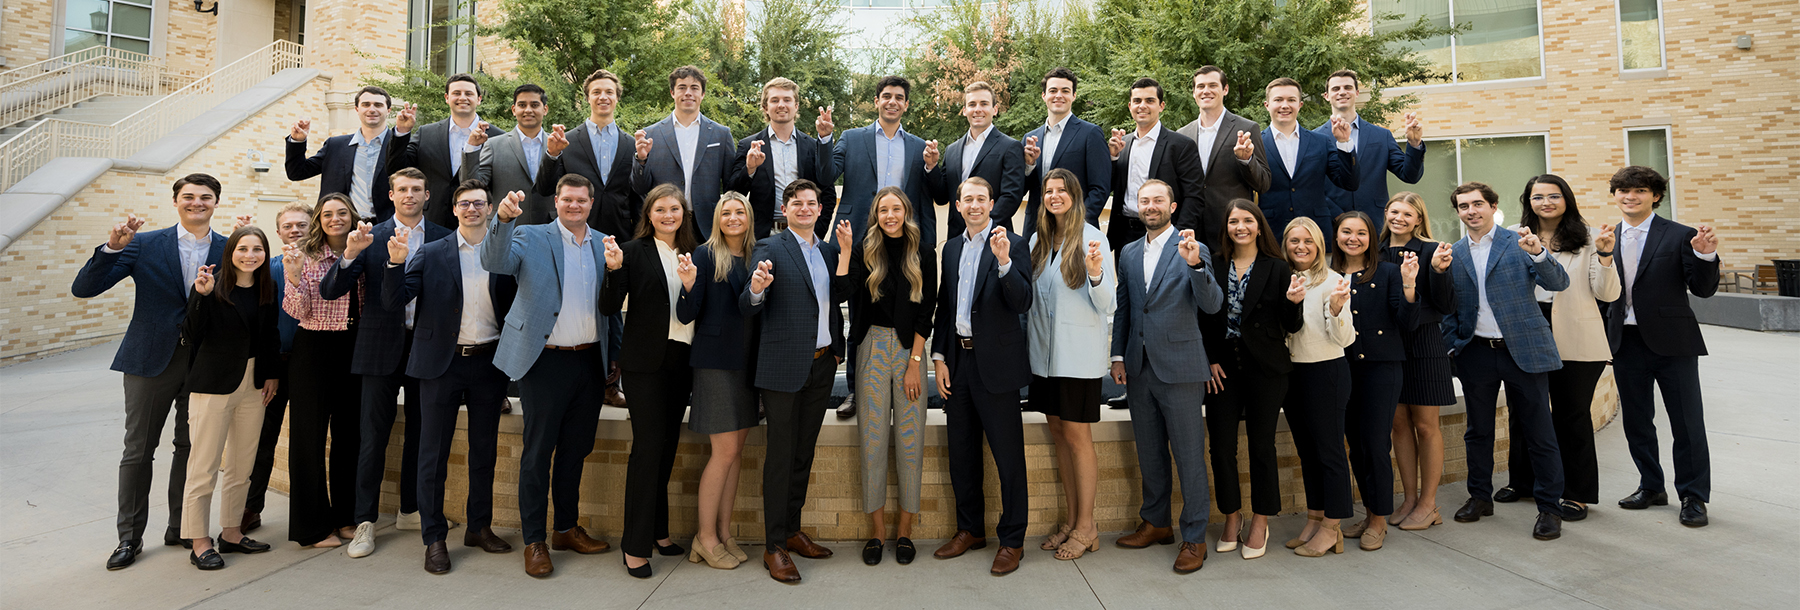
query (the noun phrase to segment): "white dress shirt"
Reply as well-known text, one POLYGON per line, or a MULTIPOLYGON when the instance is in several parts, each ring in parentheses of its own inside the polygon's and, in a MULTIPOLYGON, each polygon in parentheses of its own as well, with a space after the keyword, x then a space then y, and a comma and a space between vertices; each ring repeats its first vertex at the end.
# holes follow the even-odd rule
POLYGON ((1047 173, 1052 169, 1051 165, 1062 136, 1073 113, 1065 115, 1061 120, 1054 123, 1047 123, 1044 136, 1040 148, 1040 157, 1039 161, 1042 172, 1047 173))
MULTIPOLYGON (((1470 234, 1469 239, 1470 262, 1474 270, 1478 294, 1478 305, 1474 331, 1474 337, 1498 339, 1504 338, 1498 324, 1492 308, 1489 303, 1487 286, 1485 281, 1488 267, 1487 263, 1491 250, 1495 245, 1493 239, 1497 232, 1493 227, 1485 234, 1478 237, 1470 234)), ((1538 254, 1529 256, 1533 262, 1542 262, 1549 257, 1549 248, 1543 248, 1538 254)), ((1514 244, 1503 244, 1499 247, 1508 247, 1514 244)))
MULTIPOLYGON (((966 242, 958 259, 958 279, 955 299, 954 326, 956 334, 960 337, 973 337, 972 320, 972 304, 974 297, 974 288, 979 272, 979 264, 987 243, 987 237, 994 225, 991 217, 986 224, 978 229, 972 229, 965 234, 966 242)), ((1004 276, 1011 269, 1012 261, 997 267, 998 275, 1004 276)), ((941 361, 945 359, 943 354, 935 352, 932 356, 934 361, 941 361)))
POLYGON ((597 288, 600 277, 593 254, 595 232, 588 230, 584 239, 577 242, 575 235, 559 222, 553 221, 561 235, 564 258, 561 293, 562 301, 555 325, 546 341, 548 345, 571 347, 593 343, 598 340, 597 309, 597 288))
MULTIPOLYGON (((1637 271, 1654 217, 1654 214, 1644 220, 1640 225, 1634 226, 1626 219, 1621 222, 1623 228, 1618 247, 1619 264, 1623 265, 1623 296, 1626 308, 1625 325, 1637 325, 1633 303, 1633 290, 1637 271)), ((1709 262, 1717 259, 1717 253, 1703 254, 1697 250, 1693 250, 1696 257, 1709 262)))
MULTIPOLYGON (((988 140, 988 136, 993 132, 994 126, 990 124, 987 129, 978 134, 970 132, 962 150, 962 163, 960 179, 967 180, 970 175, 983 147, 988 140)), ((998 184, 993 186, 998 189, 998 184)))
POLYGON ((468 126, 458 126, 453 116, 449 123, 448 150, 451 161, 453 175, 459 172, 464 153, 477 151, 480 147, 469 145, 468 140, 473 131, 478 128, 481 122, 478 115, 473 115, 468 126))
MULTIPOLYGON (((197 236, 188 231, 179 229, 176 231, 178 238, 178 250, 185 283, 185 292, 191 292, 193 288, 193 282, 197 275, 199 269, 204 263, 210 250, 213 233, 209 228, 203 236, 197 236)), ((225 253, 225 264, 231 264, 229 253, 225 253)))
POLYGON ((1224 113, 1223 111, 1210 127, 1206 125, 1203 112, 1197 122, 1196 142, 1198 147, 1200 162, 1202 166, 1203 174, 1210 170, 1209 164, 1216 141, 1219 129, 1223 122, 1224 113))
POLYGON ((1157 140, 1162 130, 1160 121, 1149 130, 1148 134, 1135 137, 1130 144, 1125 207, 1126 216, 1138 218, 1137 193, 1142 184, 1148 180, 1148 175, 1157 140))
POLYGON ((669 321, 668 340, 692 344, 695 331, 693 323, 681 323, 675 311, 675 304, 679 302, 682 283, 676 270, 679 264, 678 253, 670 246, 659 238, 652 240, 657 249, 668 293, 669 313, 669 321))
POLYGON ((481 266, 478 252, 479 242, 471 243, 465 240, 459 230, 456 235, 459 265, 462 283, 462 310, 457 340, 458 345, 477 345, 499 340, 499 328, 496 313, 489 290, 490 274, 481 266))
POLYGON ((1279 128, 1271 127, 1275 147, 1283 163, 1285 171, 1290 179, 1294 178, 1300 140, 1298 122, 1293 133, 1284 133, 1279 128))
POLYGON ((671 122, 676 136, 677 150, 677 155, 681 162, 684 179, 683 184, 684 194, 691 194, 692 179, 699 143, 701 115, 697 114, 693 122, 684 126, 677 117, 671 116, 671 122))
POLYGON ((547 131, 541 128, 535 137, 525 135, 519 128, 515 127, 513 132, 520 143, 522 152, 525 158, 531 178, 535 180, 542 158, 547 149, 547 131))
POLYGON ((1146 293, 1153 284, 1157 265, 1161 258, 1163 249, 1167 244, 1171 235, 1176 232, 1171 227, 1165 227, 1161 234, 1152 239, 1147 233, 1143 253, 1143 273, 1146 293))

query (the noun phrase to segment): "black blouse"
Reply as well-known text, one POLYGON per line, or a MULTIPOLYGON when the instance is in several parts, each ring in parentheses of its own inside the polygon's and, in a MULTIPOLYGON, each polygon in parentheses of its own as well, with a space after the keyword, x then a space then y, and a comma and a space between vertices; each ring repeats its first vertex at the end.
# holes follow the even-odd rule
POLYGON ((932 328, 937 286, 936 256, 932 247, 921 243, 919 255, 922 284, 922 299, 917 303, 910 301, 911 287, 900 267, 905 253, 904 239, 884 237, 882 241, 889 267, 880 284, 882 294, 880 299, 872 299, 867 286, 869 271, 861 246, 853 248, 849 276, 834 276, 833 282, 848 282, 852 297, 851 342, 861 342, 870 326, 893 327, 903 344, 910 345, 914 335, 929 336, 932 328))
POLYGON ((1430 260, 1436 250, 1438 242, 1431 242, 1415 237, 1405 247, 1384 246, 1381 253, 1381 261, 1399 266, 1404 251, 1411 251, 1419 258, 1420 270, 1416 278, 1415 297, 1417 308, 1417 326, 1409 330, 1402 330, 1408 359, 1448 357, 1444 346, 1440 324, 1444 314, 1456 310, 1456 299, 1450 273, 1446 271, 1441 273, 1431 269, 1430 260))

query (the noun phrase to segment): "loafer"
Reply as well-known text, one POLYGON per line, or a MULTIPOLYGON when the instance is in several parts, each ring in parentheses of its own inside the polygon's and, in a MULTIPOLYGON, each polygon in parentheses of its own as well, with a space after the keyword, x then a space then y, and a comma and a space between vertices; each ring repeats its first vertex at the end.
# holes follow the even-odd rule
POLYGON ((466 529, 463 544, 467 547, 477 547, 488 553, 504 553, 511 552, 512 548, 507 542, 492 532, 491 527, 466 529))
POLYGON ((1692 527, 1705 527, 1708 523, 1707 510, 1704 502, 1696 497, 1690 496, 1682 499, 1682 506, 1679 519, 1682 525, 1692 527))
POLYGON ((109 571, 115 571, 128 567, 134 563, 136 556, 142 552, 142 541, 137 541, 122 542, 110 555, 106 565, 109 571))
POLYGON ((1587 507, 1573 501, 1564 499, 1560 504, 1561 509, 1563 513, 1563 520, 1571 522, 1576 521, 1581 521, 1587 517, 1588 509, 1587 507))
POLYGON ((1534 538, 1540 540, 1554 540, 1560 537, 1563 517, 1545 512, 1539 514, 1532 532, 1534 538))
POLYGON ((197 555, 190 551, 190 563, 199 569, 205 571, 219 570, 225 567, 225 563, 216 549, 209 549, 202 553, 197 555))
POLYGON ((976 550, 985 548, 986 542, 984 537, 977 537, 972 533, 965 530, 958 530, 952 538, 934 552, 934 557, 941 559, 950 559, 961 555, 970 550, 976 550))
POLYGON ((222 553, 230 553, 253 554, 271 551, 273 546, 249 538, 245 536, 235 543, 218 538, 217 549, 222 553))
POLYGON ((865 564, 870 566, 877 565, 881 562, 884 546, 884 542, 880 539, 872 539, 867 540, 862 551, 862 559, 865 564))
POLYGON ((1519 501, 1524 495, 1517 489, 1512 486, 1508 485, 1497 490, 1492 497, 1492 501, 1500 503, 1511 503, 1519 501))
POLYGON ((530 576, 537 578, 544 578, 553 572, 553 564, 548 554, 548 547, 543 541, 527 544, 523 552, 526 573, 530 576))
POLYGON ((898 564, 905 565, 912 563, 916 556, 916 548, 912 541, 906 537, 899 537, 896 543, 896 560, 898 564))
POLYGON ((164 541, 165 546, 180 546, 186 549, 192 549, 192 540, 180 537, 178 529, 171 528, 165 530, 164 541))
POLYGON ((425 548, 424 570, 431 574, 440 575, 449 572, 451 568, 451 562, 447 550, 446 542, 440 540, 432 543, 425 548))
POLYGON ((1649 491, 1640 487, 1630 495, 1618 501, 1618 505, 1622 508, 1630 510, 1642 510, 1652 506, 1666 506, 1668 502, 1667 492, 1657 491, 1649 491))
POLYGON ((818 544, 803 532, 797 532, 787 539, 786 548, 791 552, 810 559, 821 559, 828 558, 833 555, 833 551, 818 544))
POLYGON ((1493 516, 1493 502, 1487 500, 1470 497, 1454 516, 1455 521, 1467 523, 1479 521, 1482 516, 1493 516))

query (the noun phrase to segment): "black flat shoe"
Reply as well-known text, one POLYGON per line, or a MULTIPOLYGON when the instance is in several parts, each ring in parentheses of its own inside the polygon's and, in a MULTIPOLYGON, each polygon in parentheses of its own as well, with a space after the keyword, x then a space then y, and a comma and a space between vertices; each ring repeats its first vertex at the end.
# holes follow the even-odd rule
POLYGON ((1587 507, 1570 500, 1563 500, 1560 505, 1563 515, 1563 520, 1571 522, 1580 521, 1586 518, 1588 511, 1587 507))
POLYGON ((1471 497, 1465 503, 1454 515, 1454 521, 1467 523, 1479 521, 1482 516, 1493 516, 1493 502, 1487 500, 1471 497))
POLYGON ((627 575, 640 579, 649 579, 652 575, 652 570, 649 563, 634 568, 625 563, 625 558, 630 557, 622 553, 622 564, 626 565, 627 575))
POLYGON ((222 553, 232 553, 253 554, 265 552, 272 550, 271 545, 253 540, 245 536, 235 543, 218 538, 218 550, 222 553))
POLYGON ((867 541, 862 551, 862 559, 865 564, 870 566, 877 565, 881 562, 884 548, 884 542, 880 539, 872 539, 867 541))
POLYGON ((898 537, 896 544, 896 559, 898 563, 904 565, 912 563, 916 555, 916 548, 911 540, 906 537, 898 537))
POLYGON ((1708 523, 1707 510, 1704 502, 1695 497, 1682 498, 1682 506, 1679 519, 1682 525, 1692 527, 1705 527, 1708 523))
POLYGON ((190 562, 199 569, 205 571, 211 571, 225 568, 225 563, 216 549, 209 549, 198 555, 190 552, 190 562))
POLYGON ((1642 510, 1652 506, 1665 506, 1669 503, 1667 493, 1662 491, 1652 492, 1643 488, 1639 488, 1630 495, 1618 501, 1618 505, 1622 508, 1630 510, 1642 510))
POLYGON ((656 545, 658 554, 664 556, 680 556, 687 553, 686 549, 678 544, 672 542, 668 545, 656 545))
POLYGON ((1554 540, 1560 537, 1562 517, 1549 513, 1540 513, 1533 528, 1532 534, 1535 539, 1542 540, 1554 540))
POLYGON ((1519 501, 1523 495, 1519 490, 1509 485, 1501 488, 1494 493, 1492 498, 1494 502, 1503 503, 1511 503, 1519 501))
POLYGON ((142 541, 132 541, 130 542, 123 542, 112 552, 107 562, 107 570, 114 571, 128 567, 134 563, 136 556, 142 552, 142 541))
POLYGON ((192 540, 180 537, 179 530, 172 528, 165 530, 164 541, 165 546, 180 546, 186 549, 192 549, 192 540))

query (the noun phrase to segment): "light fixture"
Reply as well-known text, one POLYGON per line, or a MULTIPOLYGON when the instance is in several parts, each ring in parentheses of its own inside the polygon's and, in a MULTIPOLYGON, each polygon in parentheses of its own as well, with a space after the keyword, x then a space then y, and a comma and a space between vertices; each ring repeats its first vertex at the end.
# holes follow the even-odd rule
POLYGON ((218 12, 218 4, 217 0, 214 1, 211 9, 203 9, 204 0, 194 0, 194 4, 196 12, 203 13, 210 13, 216 16, 218 12))

